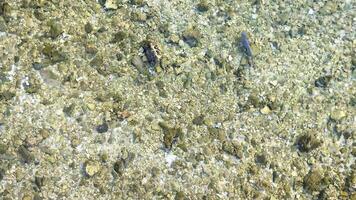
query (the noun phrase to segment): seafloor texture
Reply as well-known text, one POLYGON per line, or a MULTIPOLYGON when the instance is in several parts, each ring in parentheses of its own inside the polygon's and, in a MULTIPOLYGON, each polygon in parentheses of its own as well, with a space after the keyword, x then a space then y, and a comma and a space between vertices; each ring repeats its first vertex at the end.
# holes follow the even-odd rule
POLYGON ((356 199, 355 153, 355 108, 356 102, 355 73, 355 0, 324 1, 214 0, 209 1, 173 0, 0 0, 0 199, 15 199, 235 199, 356 199), (247 34, 252 50, 252 60, 241 47, 240 36, 244 30, 247 34))

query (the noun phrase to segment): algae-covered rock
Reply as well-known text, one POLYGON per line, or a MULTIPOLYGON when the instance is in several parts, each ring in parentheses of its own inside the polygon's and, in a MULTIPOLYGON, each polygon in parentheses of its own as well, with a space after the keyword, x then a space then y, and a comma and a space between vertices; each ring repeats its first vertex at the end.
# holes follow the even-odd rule
POLYGON ((323 185, 323 181, 324 175, 323 171, 320 169, 312 169, 304 178, 303 182, 304 186, 304 188, 310 191, 320 191, 323 185))
POLYGON ((196 116, 193 120, 192 122, 194 125, 198 125, 199 126, 204 124, 204 120, 205 116, 201 114, 201 115, 196 116))
POLYGON ((258 108, 262 107, 262 101, 260 101, 259 97, 257 95, 253 93, 254 94, 251 94, 248 98, 248 104, 254 106, 252 107, 258 108))
POLYGON ((10 17, 13 9, 12 9, 11 5, 7 2, 3 1, 4 2, 0 2, 0 16, 4 16, 6 18, 10 17))
POLYGON ((52 20, 48 22, 49 30, 49 34, 52 39, 54 39, 61 35, 63 33, 63 29, 61 24, 56 20, 52 20))
POLYGON ((297 141, 296 142, 297 148, 302 152, 307 152, 307 153, 317 148, 321 145, 321 141, 317 138, 315 134, 308 132, 309 133, 305 133, 298 137, 297 141))
POLYGON ((203 0, 199 2, 196 7, 197 11, 201 12, 205 12, 208 11, 210 6, 209 5, 207 1, 205 0, 203 0))
POLYGON ((2 181, 5 175, 5 170, 1 168, 0 169, 0 183, 2 181))
POLYGON ((34 155, 25 147, 25 146, 21 145, 18 149, 18 152, 22 159, 25 163, 31 163, 36 160, 35 159, 34 155))
POLYGON ((46 179, 45 177, 41 176, 35 176, 35 183, 38 189, 41 190, 41 188, 45 185, 46 179))
POLYGON ((266 165, 268 162, 267 156, 266 155, 262 153, 263 154, 259 154, 255 155, 255 162, 261 165, 266 165))
POLYGON ((182 138, 183 134, 182 129, 179 127, 173 127, 168 125, 167 123, 163 122, 159 122, 158 126, 159 125, 162 128, 163 132, 163 143, 165 147, 165 148, 170 149, 172 148, 173 143, 177 141, 179 139, 177 138, 182 138))
POLYGON ((127 34, 123 31, 119 31, 114 34, 111 42, 114 43, 118 43, 124 40, 127 36, 127 34))
POLYGON ((225 142, 224 142, 222 146, 222 150, 225 151, 225 152, 237 157, 237 158, 242 159, 243 157, 243 146, 240 144, 228 141, 227 141, 225 142))
POLYGON ((28 81, 23 83, 23 86, 26 92, 30 94, 36 93, 40 90, 41 86, 41 83, 39 79, 34 76, 30 76, 28 79, 28 81))
POLYGON ((140 6, 144 6, 145 4, 145 0, 130 0, 130 3, 134 5, 140 6))
POLYGON ((116 161, 115 162, 113 166, 113 172, 114 172, 119 175, 122 176, 125 170, 129 165, 135 159, 135 155, 134 153, 125 151, 121 157, 116 161))
POLYGON ((198 30, 193 29, 189 29, 183 33, 182 37, 184 42, 188 44, 190 48, 195 47, 197 47, 199 45, 199 41, 201 37, 200 31, 199 33, 198 30))
POLYGON ((93 27, 91 23, 89 22, 87 22, 84 27, 85 32, 87 33, 91 33, 93 31, 93 27))
POLYGON ((49 58, 53 65, 54 64, 60 62, 65 61, 67 58, 66 54, 57 49, 55 45, 47 43, 48 44, 45 44, 42 50, 42 53, 49 58))
POLYGON ((15 97, 17 95, 13 92, 9 91, 2 91, 4 92, 0 92, 0 101, 5 100, 3 101, 8 101, 15 97))

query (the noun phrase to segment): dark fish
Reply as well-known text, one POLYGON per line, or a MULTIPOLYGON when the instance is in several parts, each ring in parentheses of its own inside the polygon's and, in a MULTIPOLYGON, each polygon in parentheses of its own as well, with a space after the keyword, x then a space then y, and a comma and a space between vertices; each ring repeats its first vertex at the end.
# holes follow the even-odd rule
POLYGON ((249 41, 248 42, 247 34, 246 32, 242 32, 241 34, 241 38, 240 42, 243 49, 248 59, 248 62, 251 67, 253 65, 253 61, 252 60, 253 56, 249 41))

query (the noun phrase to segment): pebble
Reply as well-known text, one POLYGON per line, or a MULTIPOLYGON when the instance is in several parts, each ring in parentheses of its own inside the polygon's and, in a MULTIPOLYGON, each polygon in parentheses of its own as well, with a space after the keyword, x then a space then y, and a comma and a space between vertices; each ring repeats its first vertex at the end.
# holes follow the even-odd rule
POLYGON ((271 112, 270 108, 267 106, 265 106, 259 111, 263 114, 270 114, 271 112))
POLYGON ((345 111, 341 110, 335 110, 331 112, 330 117, 332 120, 338 121, 345 117, 346 117, 346 115, 345 111))
POLYGON ((50 26, 50 30, 49 33, 52 39, 54 39, 61 35, 63 32, 62 26, 58 23, 54 21, 51 21, 49 25, 50 26))
POLYGON ((86 161, 86 163, 84 165, 86 175, 88 175, 90 177, 94 176, 95 174, 99 172, 100 168, 100 166, 98 162, 92 161, 86 161))
POLYGON ((105 9, 110 10, 114 10, 118 9, 118 7, 116 1, 117 0, 106 0, 104 4, 105 9))
POLYGON ((196 37, 195 39, 195 37, 190 35, 185 35, 187 36, 183 36, 183 41, 189 45, 191 47, 196 47, 198 45, 198 41, 196 37))
POLYGON ((196 7, 197 11, 201 12, 205 12, 209 10, 209 6, 207 2, 207 1, 204 0, 202 1, 199 3, 198 3, 196 7))
POLYGON ((0 181, 2 181, 5 175, 5 170, 4 169, 0 169, 0 181))
POLYGON ((34 157, 29 151, 26 147, 22 146, 20 146, 18 150, 18 152, 22 158, 25 163, 30 163, 34 161, 35 159, 34 157))
POLYGON ((91 33, 93 31, 93 27, 90 22, 87 22, 84 27, 86 33, 91 33))
POLYGON ((317 148, 321 145, 321 141, 319 141, 315 135, 310 133, 305 133, 307 134, 304 134, 299 137, 298 138, 296 142, 297 147, 299 150, 299 151, 308 153, 309 152, 317 148))
POLYGON ((196 30, 188 30, 184 32, 182 36, 183 41, 189 45, 189 47, 197 47, 199 43, 199 41, 200 33, 196 30))
POLYGON ((325 88, 327 87, 331 79, 331 76, 323 76, 315 80, 315 83, 314 83, 316 87, 325 88))
POLYGON ((196 116, 193 120, 192 123, 195 125, 199 125, 197 126, 202 125, 203 125, 204 121, 204 115, 198 115, 200 116, 196 116))
POLYGON ((104 124, 99 125, 96 127, 96 131, 99 133, 104 133, 108 131, 108 127, 109 128, 107 123, 102 123, 104 124))
POLYGON ((45 66, 41 63, 36 62, 32 63, 32 65, 33 69, 38 70, 40 70, 44 68, 45 66))
POLYGON ((132 59, 131 63, 136 67, 136 68, 141 69, 144 67, 144 63, 140 56, 134 56, 132 59))
POLYGON ((304 189, 305 188, 310 191, 319 191, 321 189, 323 176, 323 172, 321 170, 313 169, 315 170, 311 170, 304 178, 304 182, 303 180, 304 185, 304 189))

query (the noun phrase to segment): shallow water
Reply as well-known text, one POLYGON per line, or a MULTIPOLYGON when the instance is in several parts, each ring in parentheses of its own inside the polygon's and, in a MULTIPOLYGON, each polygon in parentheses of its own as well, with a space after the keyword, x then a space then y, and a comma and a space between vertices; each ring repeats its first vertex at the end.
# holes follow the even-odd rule
POLYGON ((3 199, 309 199, 355 199, 355 94, 355 45, 354 2, 348 0, 320 2, 302 1, 220 1, 98 0, 67 1, 51 0, 2 0, 0 6, 0 192, 3 199), (249 45, 241 37, 241 32, 246 32, 249 45))

